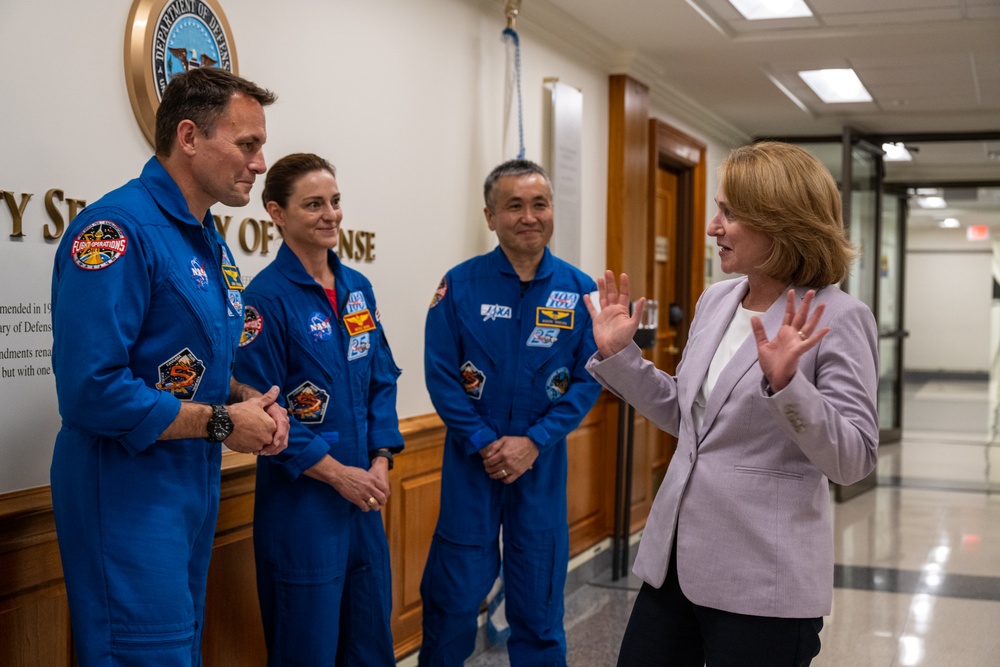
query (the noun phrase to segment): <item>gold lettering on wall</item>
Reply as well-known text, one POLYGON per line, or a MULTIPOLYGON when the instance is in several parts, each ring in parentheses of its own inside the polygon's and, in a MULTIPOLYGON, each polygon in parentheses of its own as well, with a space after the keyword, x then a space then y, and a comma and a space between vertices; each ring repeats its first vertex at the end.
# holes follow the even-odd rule
POLYGON ((43 226, 43 235, 46 240, 54 240, 61 237, 66 225, 74 219, 80 210, 81 210, 87 205, 85 200, 71 198, 65 200, 68 206, 68 218, 65 222, 59 209, 54 199, 63 200, 63 190, 54 188, 47 192, 44 199, 46 210, 55 226, 55 232, 50 232, 48 223, 43 226))
POLYGON ((347 230, 341 228, 339 233, 338 252, 338 256, 342 259, 350 259, 368 262, 374 261, 375 236, 374 232, 347 230))
POLYGON ((22 224, 23 214, 27 204, 33 195, 32 193, 21 193, 21 202, 18 207, 13 192, 5 191, 0 191, 7 205, 13 220, 13 225, 11 234, 11 238, 19 238, 24 236, 22 229, 22 224))
MULTIPOLYGON (((73 219, 88 205, 85 199, 66 197, 62 188, 49 188, 43 198, 45 211, 50 222, 43 223, 41 231, 45 241, 59 240, 73 219)), ((240 222, 237 233, 237 243, 245 253, 267 255, 276 241, 280 239, 280 231, 271 220, 248 217, 240 222)), ((340 228, 337 255, 344 260, 371 262, 375 261, 375 232, 360 230, 351 230, 340 228)), ((17 193, 0 189, 0 196, 5 204, 11 218, 11 239, 25 238, 24 225, 31 222, 25 218, 28 206, 34 195, 27 192, 17 193)), ((223 239, 232 245, 228 232, 234 217, 230 215, 212 215, 216 228, 223 239)))

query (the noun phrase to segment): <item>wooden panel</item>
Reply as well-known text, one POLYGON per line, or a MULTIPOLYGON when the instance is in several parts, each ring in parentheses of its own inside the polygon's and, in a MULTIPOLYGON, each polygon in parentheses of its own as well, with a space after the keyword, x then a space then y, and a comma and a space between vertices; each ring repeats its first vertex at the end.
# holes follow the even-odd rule
MULTIPOLYGON (((72 667, 72 650, 67 603, 53 521, 49 488, 42 488, 0 495, 0 665, 23 667, 72 667)), ((223 456, 221 503, 208 585, 203 653, 206 667, 245 667, 266 664, 265 651, 257 601, 252 542, 253 500, 256 458, 227 451, 223 456)), ((439 508, 440 478, 445 429, 438 416, 431 414, 403 420, 401 424, 406 446, 390 475, 391 497, 383 516, 388 535, 393 576, 393 631, 397 658, 418 649, 421 638, 420 582, 439 508)), ((606 393, 569 440, 571 485, 570 510, 571 552, 576 555, 611 535, 614 457, 614 402, 606 393)))
POLYGON ((605 391, 602 397, 576 430, 567 438, 568 454, 567 514, 569 526, 571 556, 580 553, 603 539, 611 533, 613 525, 613 502, 614 438, 608 438, 606 433, 607 407, 612 397, 605 391))
POLYGON ((71 647, 68 610, 51 507, 51 495, 48 487, 10 493, 0 496, 0 665, 35 667, 67 666, 71 664, 71 647))
POLYGON ((649 179, 648 144, 649 93, 647 87, 625 75, 612 75, 609 80, 609 136, 607 218, 607 267, 616 273, 627 272, 631 280, 633 295, 637 297, 647 295, 646 274, 646 258, 649 252, 647 229, 647 194, 649 179))
POLYGON ((221 499, 207 587, 205 628, 202 650, 205 667, 263 667, 266 663, 266 651, 257 596, 252 538, 256 458, 252 455, 226 451, 223 456, 221 499))
POLYGON ((252 538, 248 536, 244 539, 214 546, 210 567, 206 603, 205 629, 202 650, 205 667, 265 667, 267 659, 257 595, 252 538))
POLYGON ((0 665, 7 667, 46 667, 71 665, 71 647, 68 609, 64 588, 54 590, 50 596, 41 596, 29 603, 17 608, 0 612, 0 665))
POLYGON ((407 447, 397 458, 391 477, 392 494, 388 507, 388 534, 392 564, 393 586, 392 630, 397 658, 418 649, 422 636, 422 609, 419 588, 439 510, 440 492, 440 479, 445 430, 443 424, 435 414, 409 421, 403 432, 407 447))

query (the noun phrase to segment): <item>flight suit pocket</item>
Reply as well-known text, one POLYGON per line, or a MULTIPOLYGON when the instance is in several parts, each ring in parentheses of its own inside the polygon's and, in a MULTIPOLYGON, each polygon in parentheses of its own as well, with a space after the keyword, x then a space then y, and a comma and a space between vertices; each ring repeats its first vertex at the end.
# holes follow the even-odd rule
POLYGON ((277 626, 274 641, 274 651, 279 658, 278 664, 293 667, 331 667, 335 664, 337 643, 330 638, 335 637, 340 625, 341 602, 345 580, 342 572, 335 575, 283 578, 277 582, 277 626), (315 631, 317 623, 330 629, 330 633, 315 631))
POLYGON ((196 625, 194 620, 184 622, 165 624, 113 624, 111 631, 111 653, 120 659, 116 664, 129 665, 164 664, 183 664, 191 659, 196 625))

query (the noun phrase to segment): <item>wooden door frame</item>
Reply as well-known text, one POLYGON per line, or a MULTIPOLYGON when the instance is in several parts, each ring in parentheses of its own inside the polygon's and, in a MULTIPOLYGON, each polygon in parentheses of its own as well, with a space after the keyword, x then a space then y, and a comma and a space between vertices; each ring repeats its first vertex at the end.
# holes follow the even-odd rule
MULTIPOLYGON (((678 276, 678 299, 686 317, 678 332, 678 347, 685 343, 697 300, 704 288, 705 268, 706 147, 703 143, 667 124, 650 118, 649 90, 645 85, 625 75, 611 75, 609 79, 609 129, 607 215, 607 267, 616 274, 623 272, 629 274, 633 297, 651 294, 653 269, 655 258, 655 227, 652 220, 655 207, 655 169, 662 164, 679 175, 678 190, 679 201, 684 201, 678 213, 678 229, 683 229, 684 239, 678 253, 687 266, 683 276, 678 276)), ((629 533, 643 526, 654 496, 650 493, 641 498, 631 499, 627 521, 629 533)), ((605 428, 610 442, 618 438, 615 428, 617 417, 609 412, 605 428)), ((647 461, 635 461, 633 476, 639 471, 649 474, 647 461)), ((642 418, 637 416, 639 434, 646 427, 642 418)))
MULTIPOLYGON (((656 182, 655 169, 662 168, 678 175, 678 199, 677 232, 678 253, 677 288, 678 302, 685 314, 684 324, 678 328, 677 345, 683 350, 697 301, 704 289, 705 276, 706 194, 706 148, 705 144, 664 122, 654 118, 649 120, 649 163, 648 248, 654 248, 656 182)), ((655 259, 651 252, 647 258, 648 280, 652 280, 655 259)), ((660 304, 662 309, 668 308, 670 304, 660 304)), ((665 316, 666 310, 661 310, 661 316, 665 316)))

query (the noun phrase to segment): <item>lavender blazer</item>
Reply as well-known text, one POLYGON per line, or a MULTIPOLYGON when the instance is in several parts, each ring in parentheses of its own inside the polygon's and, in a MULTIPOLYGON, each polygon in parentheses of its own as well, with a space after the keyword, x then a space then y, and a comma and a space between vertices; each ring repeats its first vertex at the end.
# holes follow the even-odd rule
MULTIPOLYGON (((678 437, 678 445, 648 517, 633 571, 644 581, 657 588, 663 584, 676 535, 679 582, 684 593, 695 604, 742 614, 777 617, 808 618, 830 614, 833 584, 833 536, 828 479, 845 485, 864 479, 876 466, 879 428, 876 407, 878 371, 877 333, 873 314, 866 305, 832 285, 817 291, 814 303, 826 303, 822 324, 832 328, 824 339, 800 359, 798 371, 788 387, 768 397, 751 334, 723 370, 708 401, 700 433, 695 433, 691 410, 720 341, 747 288, 746 277, 710 285, 699 300, 687 343, 675 377, 658 370, 633 345, 606 359, 597 352, 588 363, 588 370, 608 389, 631 404, 658 427, 678 437)), ((780 327, 786 308, 784 295, 760 316, 770 339, 780 327)), ((795 298, 800 302, 807 289, 798 287, 795 298)))

